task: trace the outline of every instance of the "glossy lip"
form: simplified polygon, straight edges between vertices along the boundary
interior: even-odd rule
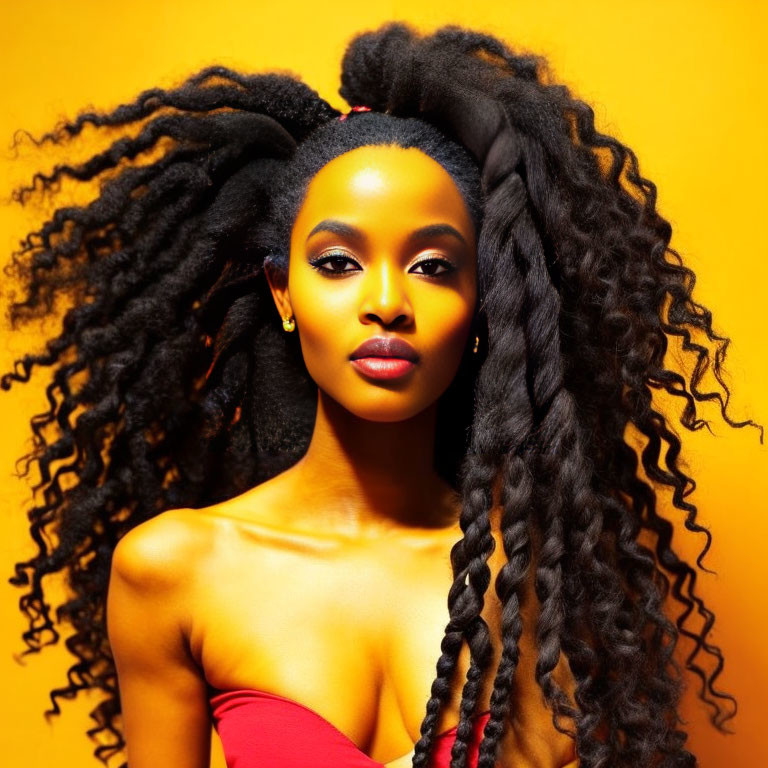
[[[416,351],[409,343],[402,339],[397,337],[388,337],[378,336],[368,339],[360,344],[350,356],[350,360],[356,360],[362,358],[397,358],[415,363],[418,361],[419,357]]]
[[[397,357],[364,357],[351,360],[352,365],[367,376],[378,379],[389,379],[398,378],[406,374],[415,368],[416,362]]]

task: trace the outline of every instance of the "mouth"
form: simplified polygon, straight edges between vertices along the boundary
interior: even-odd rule
[[[404,339],[397,336],[377,336],[368,339],[361,343],[350,356],[350,361],[355,368],[370,378],[381,379],[391,379],[398,378],[407,374],[415,368],[419,356],[415,349]]]
[[[352,365],[358,370],[368,376],[377,379],[393,379],[402,377],[417,367],[415,361],[402,358],[387,356],[369,356],[356,358],[351,360]]]
[[[414,362],[418,361],[418,354],[412,345],[402,338],[397,336],[376,336],[367,339],[360,344],[349,357],[353,360],[366,357],[387,358],[400,358]]]

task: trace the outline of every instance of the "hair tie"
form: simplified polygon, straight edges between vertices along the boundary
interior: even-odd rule
[[[345,121],[349,115],[353,112],[357,112],[372,111],[370,107],[366,106],[353,106],[347,113],[339,116],[339,121]]]

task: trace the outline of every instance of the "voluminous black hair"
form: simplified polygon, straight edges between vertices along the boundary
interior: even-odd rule
[[[28,295],[8,309],[11,325],[52,312],[57,295],[67,292],[75,302],[44,353],[25,355],[0,381],[3,388],[28,380],[33,366],[56,366],[47,390],[51,409],[31,419],[36,445],[24,458],[39,465],[44,501],[29,512],[37,555],[17,565],[11,583],[28,589],[20,604],[30,622],[26,652],[38,651],[44,631],[58,639],[40,583],[44,575],[65,570],[71,594],[56,613],[74,627],[69,685],[53,690],[51,700],[94,686],[109,696],[90,713],[98,725],[88,735],[110,731],[118,741],[94,750],[103,761],[125,745],[114,720],[121,710],[116,676],[105,629],[105,599],[113,547],[129,529],[167,509],[206,506],[241,493],[293,464],[308,446],[318,394],[292,338],[283,332],[264,275],[264,259],[285,268],[289,228],[308,181],[330,159],[359,145],[392,144],[424,150],[452,173],[477,227],[480,355],[464,364],[446,396],[464,407],[441,410],[437,426],[451,436],[438,463],[462,495],[461,538],[450,551],[454,579],[447,596],[450,615],[412,765],[425,767],[463,642],[472,653],[450,768],[465,767],[474,710],[490,653],[489,630],[480,614],[490,581],[491,507],[499,503],[506,562],[493,585],[502,604],[502,648],[478,768],[493,768],[510,707],[522,631],[520,598],[532,578],[539,604],[536,677],[557,729],[574,737],[582,768],[696,765],[678,711],[684,675],[672,654],[681,633],[696,643],[685,665],[702,680],[701,693],[719,730],[728,718],[717,699],[736,700],[713,686],[723,664],[722,652],[709,639],[715,617],[694,590],[696,571],[672,547],[673,524],[657,510],[657,490],[668,486],[689,530],[707,535],[697,568],[712,541],[686,497],[696,485],[680,466],[681,439],[651,397],[654,388],[684,399],[681,423],[691,431],[709,425],[696,413],[696,402],[716,399],[729,426],[760,425],[730,420],[721,394],[697,389],[711,362],[719,385],[729,339],[714,332],[710,311],[691,298],[696,276],[670,245],[671,226],[656,210],[656,185],[641,176],[633,150],[595,129],[593,109],[552,79],[543,57],[519,53],[491,35],[450,25],[422,37],[400,21],[356,36],[343,57],[340,94],[349,104],[372,108],[339,122],[339,112],[291,74],[246,74],[210,66],[171,90],[154,88],[108,113],[86,112],[41,137],[40,144],[77,136],[85,126],[134,129],[80,165],[61,164],[15,193],[22,204],[38,183],[50,190],[64,178],[103,182],[89,205],[60,207],[40,229],[27,235],[8,272],[23,280]],[[665,356],[671,335],[697,357],[691,377],[667,367]],[[576,683],[573,701],[552,677],[563,653]],[[683,609],[673,622],[663,608],[669,590]],[[696,660],[702,651],[718,661],[709,675]],[[55,422],[61,435],[49,445],[42,430]],[[645,436],[640,456],[631,443],[631,431]],[[704,621],[700,632],[689,627],[694,610]],[[714,357],[694,336],[717,342]],[[641,533],[653,537],[654,550],[639,542]],[[153,162],[130,162],[154,151]]]

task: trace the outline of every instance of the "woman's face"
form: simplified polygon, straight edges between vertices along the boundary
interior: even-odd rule
[[[476,258],[474,226],[458,189],[444,168],[419,149],[394,146],[370,146],[354,149],[330,161],[313,177],[292,229],[287,287],[279,287],[269,280],[280,317],[294,316],[305,365],[320,389],[358,417],[374,421],[397,421],[410,418],[435,402],[454,379],[466,344],[476,300]],[[374,339],[401,340],[409,344],[417,360],[403,359],[408,352],[398,348],[355,351],[364,342]]]

